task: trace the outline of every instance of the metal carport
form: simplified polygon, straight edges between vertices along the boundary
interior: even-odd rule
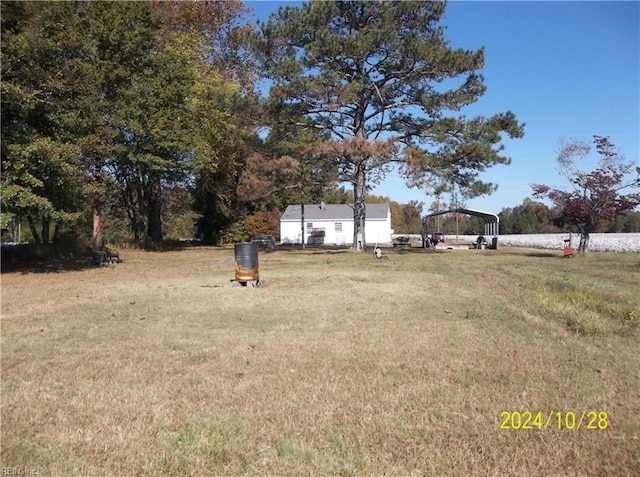
[[[427,215],[422,218],[422,239],[423,247],[427,247],[427,241],[429,234],[427,227],[427,222],[429,218],[452,213],[459,213],[483,218],[485,223],[484,230],[484,236],[493,238],[489,242],[491,248],[498,249],[499,223],[499,216],[496,214],[472,209],[462,208],[456,208]]]

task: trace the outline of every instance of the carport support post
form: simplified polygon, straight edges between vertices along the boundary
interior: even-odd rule
[[[427,218],[423,218],[422,223],[422,246],[423,248],[427,248],[428,233],[427,230]]]

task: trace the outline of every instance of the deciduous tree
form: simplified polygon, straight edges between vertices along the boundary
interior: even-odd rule
[[[561,213],[556,220],[561,225],[565,224],[577,227],[580,234],[579,252],[588,252],[590,234],[604,221],[613,221],[621,213],[632,210],[640,204],[640,168],[625,160],[624,156],[618,152],[614,144],[606,137],[594,135],[593,140],[599,159],[596,168],[589,172],[584,171],[582,165],[594,149],[589,143],[573,139],[562,144],[557,159],[561,174],[570,182],[571,190],[560,189],[541,184],[533,184],[534,197],[550,199]],[[632,191],[625,194],[621,193],[629,189]]]
[[[99,224],[102,208],[125,209],[135,240],[162,240],[162,191],[195,183],[204,186],[202,197],[212,190],[221,191],[230,183],[235,191],[244,162],[233,162],[247,151],[236,140],[240,136],[222,137],[232,126],[217,131],[206,128],[236,123],[239,92],[251,91],[257,74],[243,40],[251,27],[239,22],[245,11],[241,1],[231,0],[223,2],[32,2],[2,2],[2,160],[3,210],[29,219],[31,224],[41,221],[42,227],[33,237],[47,241],[49,223],[75,220],[80,216],[88,217],[92,208]]]
[[[100,188],[93,183],[91,162],[85,154],[91,143],[100,117],[95,106],[98,101],[92,67],[93,53],[92,44],[86,40],[83,30],[88,14],[88,3],[50,3],[2,2],[2,210],[28,222],[36,243],[54,241],[61,226],[73,227],[82,221]],[[52,237],[49,230],[52,224],[55,228]]]

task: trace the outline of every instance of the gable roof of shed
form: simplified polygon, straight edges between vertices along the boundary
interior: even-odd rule
[[[347,204],[326,204],[321,206],[318,204],[305,204],[305,208],[304,212],[305,220],[312,221],[336,221],[334,220],[349,221],[354,219],[352,206]],[[378,220],[382,220],[386,219],[389,213],[389,204],[366,204],[366,219]],[[289,205],[281,217],[281,221],[292,221],[301,219],[301,205]]]

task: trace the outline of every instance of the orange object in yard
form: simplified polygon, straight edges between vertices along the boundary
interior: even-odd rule
[[[564,238],[563,240],[564,244],[563,249],[563,256],[566,257],[573,257],[574,253],[574,249],[572,247],[572,234],[570,233],[568,238]]]

